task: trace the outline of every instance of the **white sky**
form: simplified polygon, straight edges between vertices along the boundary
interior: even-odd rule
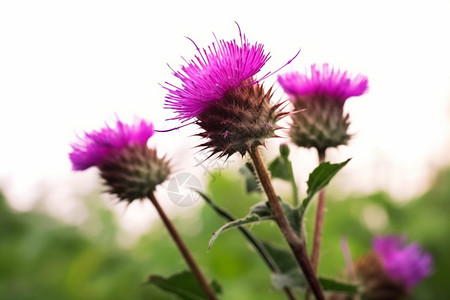
[[[220,38],[238,38],[236,20],[250,41],[263,43],[272,56],[263,71],[275,70],[302,48],[300,56],[281,72],[303,70],[311,64],[325,62],[369,77],[370,91],[367,95],[349,100],[347,107],[353,119],[352,130],[357,133],[350,146],[331,153],[331,158],[338,162],[350,156],[354,158],[343,176],[349,190],[386,189],[399,196],[407,197],[424,189],[424,179],[443,161],[449,164],[450,66],[450,1],[156,1],[11,1],[1,0],[0,9],[0,185],[6,192],[12,205],[18,209],[27,209],[41,193],[65,207],[68,215],[73,213],[67,183],[77,182],[76,187],[97,180],[95,171],[76,173],[71,172],[68,158],[69,146],[77,133],[98,128],[117,114],[126,119],[138,116],[153,120],[158,128],[175,127],[176,123],[167,124],[163,121],[172,115],[162,109],[165,93],[159,84],[168,81],[176,83],[166,63],[176,68],[195,53],[193,45],[184,37],[189,36],[200,46],[208,46],[213,40],[212,31]],[[187,129],[152,138],[162,151],[173,157],[179,171],[194,169],[195,160],[181,156],[195,143],[188,137],[195,129]],[[301,165],[311,169],[314,165],[313,153],[297,151]],[[276,80],[274,76],[267,81],[271,84]],[[42,191],[44,185],[49,191]]]

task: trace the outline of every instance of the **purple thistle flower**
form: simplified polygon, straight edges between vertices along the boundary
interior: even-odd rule
[[[166,98],[166,107],[174,110],[178,115],[177,119],[184,121],[197,116],[205,110],[212,101],[219,100],[229,91],[240,87],[245,80],[247,86],[256,83],[252,78],[256,75],[270,58],[269,54],[264,53],[263,45],[256,43],[252,45],[248,41],[245,35],[240,35],[240,44],[235,40],[230,41],[220,40],[208,47],[201,50],[196,46],[198,53],[186,66],[182,66],[181,70],[173,73],[182,83],[181,88],[166,82],[169,86],[165,87],[169,92]]]
[[[413,243],[406,245],[404,238],[395,236],[387,236],[385,237],[378,237],[374,239],[373,244],[374,249],[381,259],[385,270],[388,275],[404,284],[409,290],[413,287],[421,280],[431,274],[432,270],[432,256],[428,253],[424,252],[422,248],[417,244]]]
[[[328,148],[347,144],[351,136],[347,131],[349,126],[349,115],[343,113],[343,107],[345,102],[349,97],[361,95],[367,91],[368,85],[368,80],[366,76],[358,75],[352,79],[346,72],[329,68],[328,64],[324,64],[321,69],[316,67],[316,65],[311,65],[311,74],[303,74],[296,72],[278,76],[278,81],[288,95],[295,109],[298,113],[292,115],[293,124],[290,131],[291,140],[300,147],[304,147],[308,148],[312,147],[317,148],[319,152],[323,152]]]
[[[85,134],[84,138],[80,139],[80,142],[72,144],[72,151],[69,155],[72,165],[73,170],[85,170],[93,166],[100,166],[112,156],[116,153],[120,152],[125,147],[135,144],[146,145],[148,140],[154,133],[153,123],[141,120],[132,125],[125,124],[118,119],[116,123],[116,128],[113,128],[108,125],[100,130],[91,132]]]
[[[368,88],[368,80],[366,76],[361,75],[357,75],[353,78],[349,77],[346,71],[336,70],[332,68],[330,69],[328,64],[323,64],[321,70],[314,65],[311,66],[311,74],[302,74],[298,72],[289,73],[278,77],[278,81],[285,91],[288,94],[292,97],[301,96],[322,96],[326,97],[330,100],[344,102],[350,97],[355,96],[359,96],[365,93]]]
[[[287,114],[280,111],[281,103],[273,105],[269,102],[272,96],[271,88],[267,93],[259,82],[268,76],[270,72],[258,80],[254,78],[271,56],[264,53],[263,45],[258,43],[250,44],[246,37],[240,33],[240,42],[219,40],[206,48],[201,49],[196,46],[198,54],[178,71],[173,71],[174,76],[181,80],[181,87],[168,83],[164,87],[168,92],[165,103],[167,108],[171,109],[178,115],[173,118],[184,122],[191,119],[195,119],[194,123],[198,124],[203,130],[199,135],[208,141],[199,146],[212,150],[211,156],[219,152],[219,156],[229,156],[236,152],[244,155],[249,149],[264,144],[266,138],[274,136],[274,131],[280,128],[275,123]]]
[[[167,161],[163,158],[158,158],[155,149],[149,149],[147,146],[147,141],[154,133],[153,123],[142,120],[138,120],[132,125],[125,124],[118,120],[114,129],[108,125],[100,130],[87,133],[81,138],[79,142],[72,144],[72,151],[69,155],[73,169],[78,171],[87,169],[93,166],[98,167],[102,178],[104,179],[110,193],[118,196],[121,200],[125,200],[131,202],[137,199],[143,199],[168,177],[170,170]]]

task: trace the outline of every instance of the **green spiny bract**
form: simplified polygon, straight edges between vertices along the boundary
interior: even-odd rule
[[[101,175],[108,187],[108,192],[116,195],[121,200],[131,202],[137,199],[142,199],[147,197],[149,193],[155,190],[157,185],[165,181],[170,173],[169,163],[163,158],[158,158],[155,149],[150,149],[145,145],[135,144],[127,147],[118,153],[100,166]]]
[[[343,113],[343,102],[335,101],[326,98],[326,96],[320,97],[297,96],[292,101],[296,112],[292,114],[293,123],[289,133],[291,139],[297,146],[309,148],[313,147],[323,152],[325,149],[342,145],[346,145],[351,136],[347,132],[349,125],[349,115]]]
[[[246,86],[243,82],[244,86],[239,88],[228,91],[222,98],[212,102],[197,118],[197,123],[204,131],[198,134],[200,136],[209,140],[199,146],[212,151],[211,156],[218,153],[220,157],[224,156],[228,157],[237,152],[243,155],[251,149],[260,145],[264,145],[265,139],[275,136],[275,130],[281,129],[276,123],[289,113],[281,111],[280,107],[282,103],[273,105],[269,102],[273,94],[270,88],[266,94],[261,84],[257,84]]]

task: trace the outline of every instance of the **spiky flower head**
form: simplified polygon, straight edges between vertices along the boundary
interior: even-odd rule
[[[80,138],[78,142],[71,145],[72,151],[69,155],[72,165],[73,170],[79,171],[87,169],[94,166],[99,168],[101,176],[104,179],[110,193],[117,195],[119,199],[131,202],[137,199],[142,199],[148,196],[148,193],[154,190],[156,186],[166,180],[170,172],[168,162],[163,158],[158,158],[155,149],[151,149],[147,147],[147,141],[154,133],[153,123],[142,120],[138,120],[133,124],[129,125],[117,120],[115,127],[106,126],[99,131],[86,132],[84,136]]]
[[[316,65],[312,65],[310,73],[304,73],[294,72],[278,76],[278,81],[288,95],[296,110],[301,112],[293,114],[293,125],[290,131],[290,136],[293,142],[298,146],[308,148],[313,147],[323,152],[326,148],[347,144],[350,137],[348,132],[349,122],[349,115],[343,113],[343,107],[345,102],[349,97],[361,95],[367,91],[368,87],[368,78],[362,75],[358,75],[353,78],[348,75],[346,71],[344,72],[330,68],[328,64],[324,64],[320,67],[316,67]]]
[[[355,268],[357,275],[362,281],[364,297],[370,300],[382,300],[387,299],[398,300],[406,298],[413,287],[421,280],[432,273],[432,259],[431,255],[423,251],[419,245],[415,243],[407,245],[404,238],[396,236],[387,236],[385,237],[376,237],[373,242],[373,251],[356,261]]]
[[[279,128],[275,123],[286,114],[279,111],[280,104],[273,105],[269,102],[272,95],[271,89],[265,92],[260,82],[264,77],[259,80],[256,79],[256,75],[270,58],[269,54],[264,53],[263,45],[258,43],[250,44],[245,35],[240,34],[240,41],[233,40],[229,41],[219,40],[204,49],[197,48],[198,54],[178,71],[173,73],[181,82],[181,86],[166,83],[165,87],[168,91],[166,98],[166,108],[171,109],[178,115],[174,118],[183,122],[192,120],[200,126],[203,130],[199,135],[207,140],[202,146],[221,156],[229,156],[236,152],[243,155],[251,148],[263,144],[265,139],[273,136],[275,130]]]

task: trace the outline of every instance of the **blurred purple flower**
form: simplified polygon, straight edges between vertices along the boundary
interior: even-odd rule
[[[351,78],[345,70],[344,72],[330,68],[328,64],[323,64],[321,69],[315,66],[317,65],[311,65],[311,74],[302,74],[298,72],[293,72],[278,76],[278,81],[285,91],[288,94],[292,97],[299,96],[322,96],[335,101],[345,102],[349,97],[361,95],[367,91],[368,87],[368,80],[366,76],[358,75],[353,78]]]
[[[142,120],[138,120],[132,125],[125,124],[119,120],[117,120],[115,129],[108,125],[100,130],[86,133],[82,139],[81,137],[79,142],[71,145],[72,151],[69,155],[72,165],[72,170],[85,170],[93,166],[100,166],[110,158],[128,146],[135,145],[146,145],[148,140],[154,133],[153,123]]]
[[[396,236],[388,236],[384,237],[376,237],[373,242],[374,249],[381,259],[386,272],[388,274],[393,278],[403,283],[406,287],[410,289],[414,286],[421,280],[431,274],[432,270],[432,256],[426,252],[417,244],[413,243],[406,245],[404,238]]]
[[[245,80],[245,85],[251,85],[257,82],[253,78],[270,58],[269,54],[264,54],[263,45],[258,43],[250,44],[245,36],[240,33],[240,43],[235,40],[228,41],[216,39],[216,42],[206,48],[200,49],[194,44],[197,48],[198,54],[184,66],[181,67],[181,71],[174,71],[173,74],[182,81],[181,87],[166,82],[167,86],[163,87],[170,91],[166,97],[166,107],[175,111],[179,115],[173,119],[176,119],[184,121],[197,116],[203,112],[209,105],[213,101],[222,99],[227,92],[242,86]]]

